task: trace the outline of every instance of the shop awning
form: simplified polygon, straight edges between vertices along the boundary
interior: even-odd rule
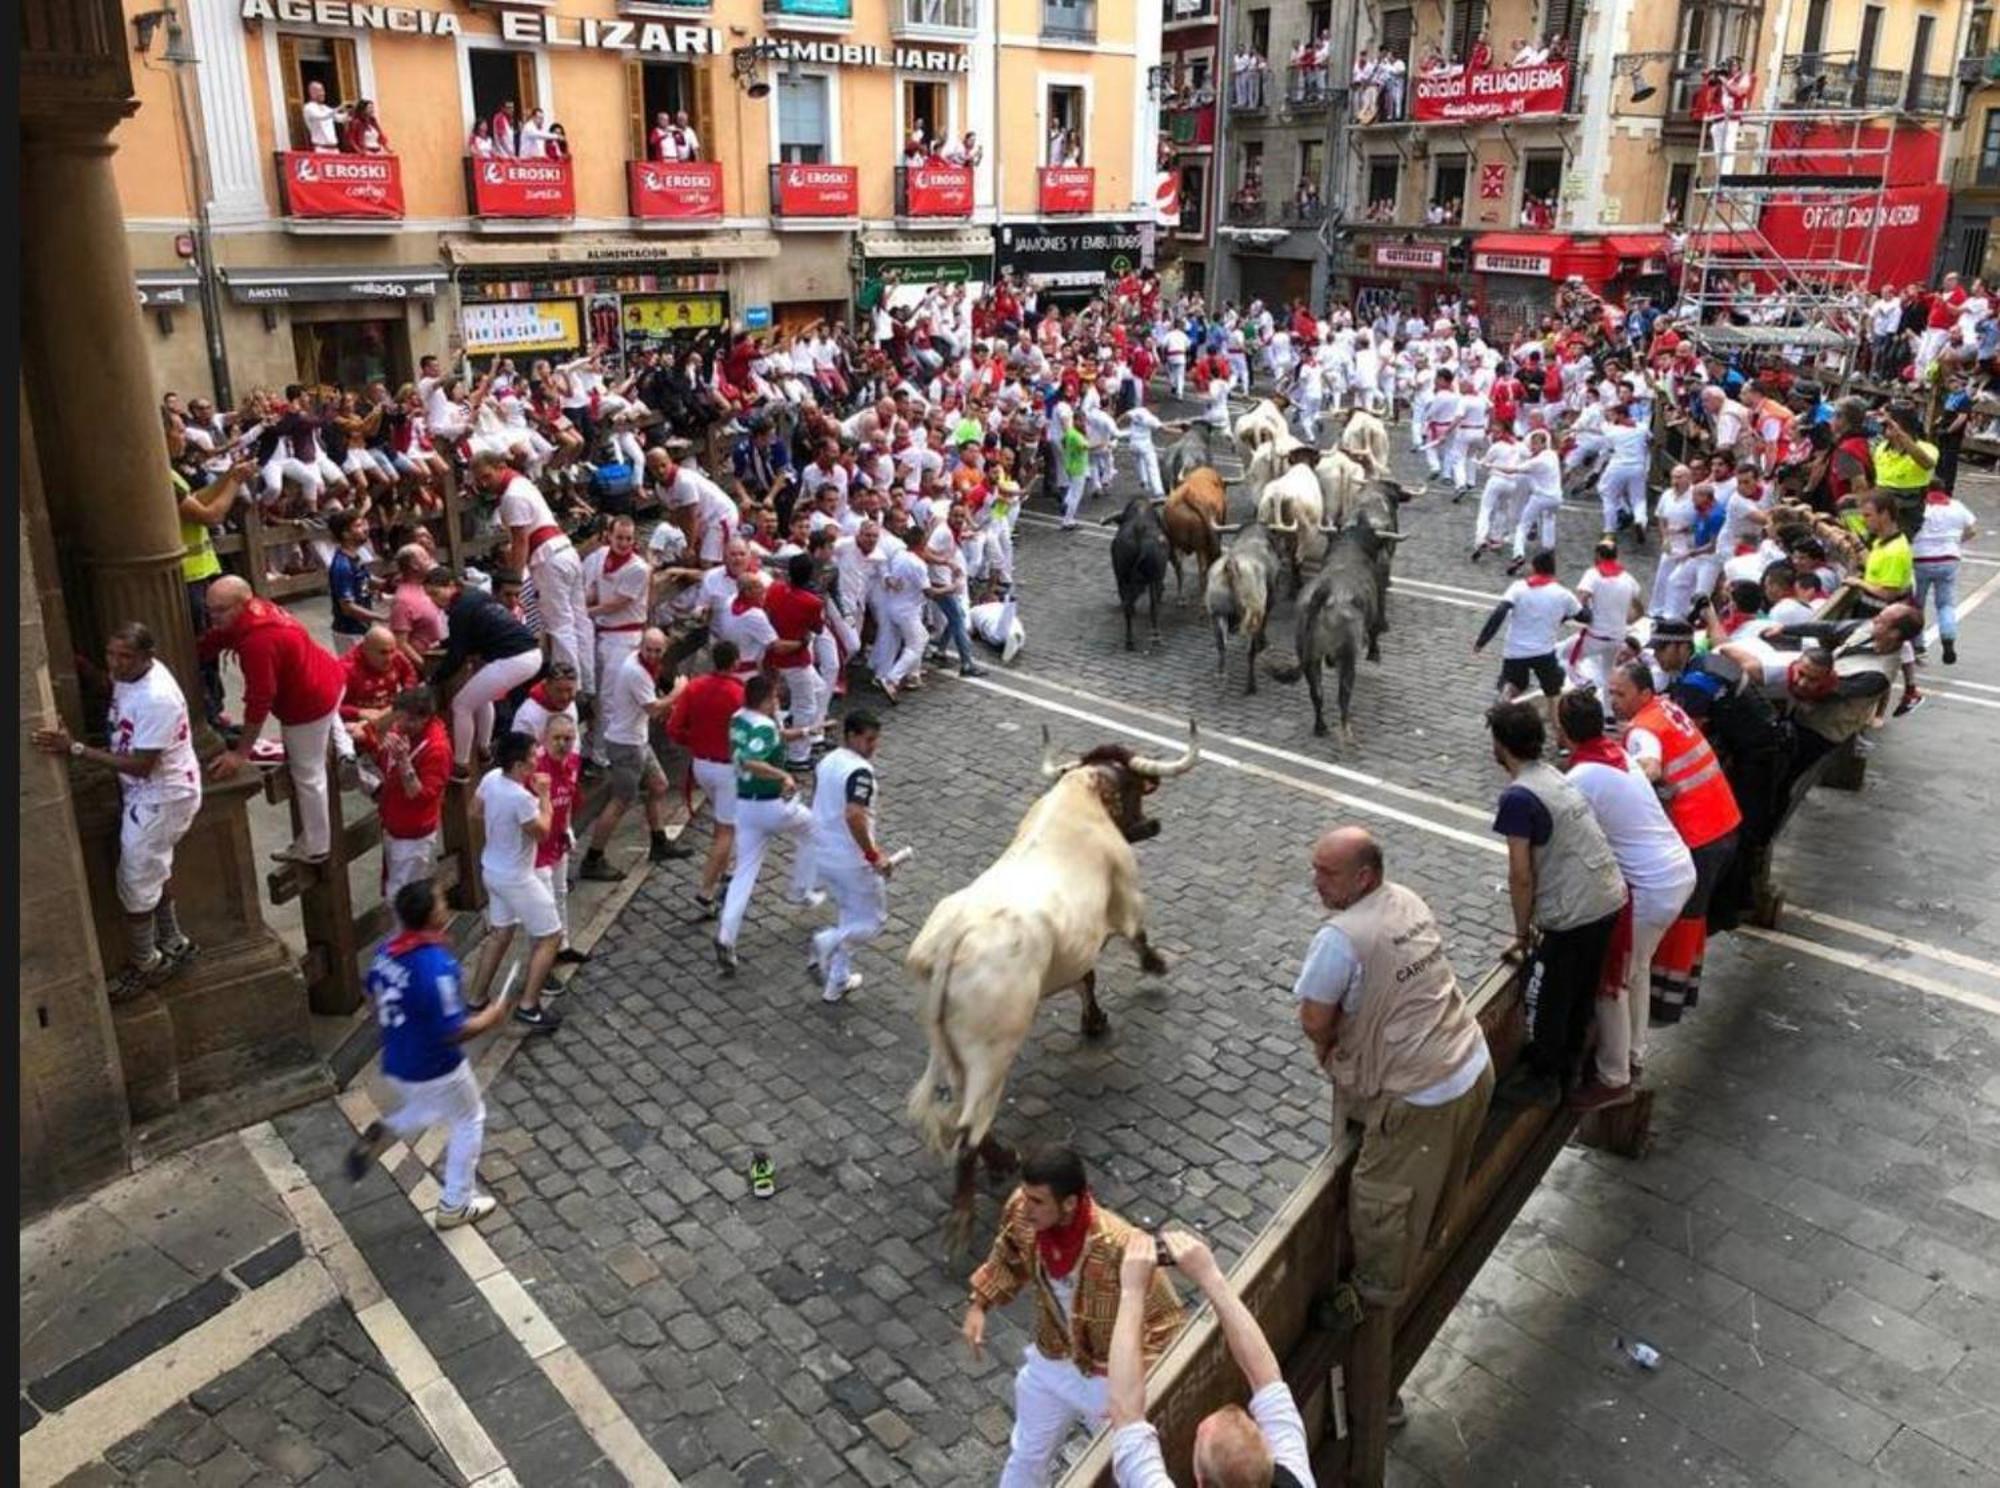
[[[690,260],[705,261],[777,258],[781,246],[775,237],[736,237],[712,233],[693,238],[569,235],[553,240],[445,239],[442,250],[452,263],[464,265],[596,265],[608,271],[618,265],[642,265],[654,262]]]
[[[249,268],[225,267],[219,271],[234,301],[246,303],[432,299],[444,290],[450,278],[443,266],[363,266],[345,267]]]
[[[1635,259],[1664,258],[1669,248],[1669,242],[1665,234],[1609,234],[1603,240],[1606,247],[1619,259]]]
[[[1572,242],[1566,236],[1551,234],[1508,233],[1489,233],[1476,238],[1472,245],[1472,267],[1476,272],[1505,274],[1544,279],[1561,277],[1557,265]]]
[[[930,259],[937,258],[991,257],[995,250],[995,241],[991,230],[982,228],[951,233],[913,233],[906,235],[870,234],[860,238],[860,248],[865,259],[890,258]]]
[[[198,274],[188,268],[167,270],[140,270],[135,275],[135,285],[141,307],[151,309],[185,307],[192,298],[190,294],[200,283]]]
[[[1572,242],[1567,236],[1555,234],[1506,233],[1487,233],[1476,238],[1473,243],[1473,252],[1495,252],[1515,254],[1535,254],[1552,256],[1561,253]]]

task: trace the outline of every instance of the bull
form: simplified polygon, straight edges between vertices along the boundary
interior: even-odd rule
[[[1350,704],[1357,661],[1363,654],[1371,662],[1379,662],[1379,636],[1386,627],[1387,558],[1401,534],[1370,516],[1334,531],[1327,556],[1318,574],[1300,597],[1296,621],[1296,659],[1266,663],[1273,678],[1289,684],[1305,676],[1314,712],[1314,734],[1327,735],[1322,679],[1326,666],[1335,669],[1342,744],[1351,746],[1355,743],[1350,721]]]
[[[1122,745],[1103,745],[1068,763],[1059,762],[1044,728],[1042,774],[1052,784],[1023,817],[1006,851],[971,884],[937,902],[906,956],[906,970],[919,991],[919,1012],[929,1045],[929,1062],[908,1096],[907,1112],[933,1150],[956,1159],[956,1179],[950,1235],[954,1249],[962,1246],[970,1231],[975,1163],[981,1159],[996,1174],[1014,1166],[1013,1153],[993,1138],[992,1127],[1008,1073],[1043,999],[1074,986],[1083,997],[1082,1032],[1093,1039],[1108,1032],[1109,1022],[1095,996],[1096,964],[1106,941],[1115,934],[1132,943],[1144,973],[1164,975],[1167,962],[1148,942],[1134,844],[1158,835],[1160,822],[1145,815],[1143,799],[1165,780],[1187,773],[1199,760],[1198,732],[1191,724],[1185,753],[1173,760],[1146,759]]]
[[[1133,634],[1134,611],[1141,593],[1149,596],[1150,645],[1159,645],[1159,608],[1171,547],[1159,512],[1145,496],[1132,498],[1121,514],[1103,520],[1117,529],[1111,544],[1111,554],[1125,625],[1126,650],[1136,650]]]
[[[1189,425],[1167,452],[1162,463],[1163,480],[1167,489],[1172,490],[1193,470],[1214,465],[1215,457],[1214,438],[1216,428],[1205,421],[1198,421]]]
[[[1231,431],[1239,449],[1246,461],[1254,457],[1258,450],[1267,444],[1292,442],[1293,436],[1285,414],[1290,402],[1283,394],[1277,394],[1270,398],[1260,399],[1235,421]]]
[[[1316,451],[1303,444],[1293,446],[1290,468],[1261,487],[1255,517],[1271,534],[1296,591],[1300,588],[1302,564],[1320,559],[1325,543],[1323,528],[1325,513],[1323,490],[1311,464]]]
[[[1166,499],[1160,517],[1169,542],[1169,560],[1174,571],[1177,598],[1181,597],[1183,584],[1182,555],[1187,554],[1197,560],[1197,575],[1205,594],[1209,570],[1220,556],[1222,531],[1227,517],[1227,491],[1222,477],[1211,468],[1196,469],[1174,487]]]
[[[1279,555],[1270,532],[1261,522],[1245,523],[1231,539],[1227,552],[1209,567],[1203,596],[1214,628],[1218,658],[1218,676],[1226,676],[1226,639],[1231,632],[1249,635],[1249,667],[1247,692],[1255,695],[1259,654],[1263,647],[1270,606],[1279,570]]]
[[[1390,468],[1390,438],[1386,427],[1378,416],[1364,409],[1357,409],[1350,412],[1340,434],[1338,448],[1372,475],[1378,477],[1386,476]]]

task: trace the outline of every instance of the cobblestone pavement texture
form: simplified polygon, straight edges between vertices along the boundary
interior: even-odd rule
[[[1102,1200],[1134,1220],[1187,1222],[1238,1256],[1327,1142],[1324,1086],[1301,1050],[1287,989],[1319,913],[1305,866],[1311,836],[1335,819],[1370,823],[1396,876],[1433,902],[1463,979],[1485,972],[1509,929],[1502,869],[1486,821],[1499,782],[1480,721],[1498,663],[1469,644],[1504,575],[1464,558],[1473,512],[1433,490],[1405,510],[1390,634],[1355,686],[1355,748],[1313,737],[1304,691],[1267,681],[1245,698],[1240,640],[1219,683],[1210,633],[1169,591],[1157,652],[1125,653],[1103,527],[1058,535],[1036,501],[1019,536],[1025,653],[980,683],[948,676],[883,714],[881,835],[917,851],[892,882],[887,931],[857,959],[867,984],[840,1007],[823,1006],[803,962],[816,913],[783,905],[784,852],[766,870],[733,982],[717,976],[684,863],[654,870],[568,991],[561,1034],[521,1045],[490,1090],[484,1178],[504,1204],[482,1233],[654,1449],[686,1484],[992,1482],[1006,1451],[1013,1370],[1032,1327],[1025,1301],[994,1317],[985,1361],[972,1362],[956,1335],[971,1257],[943,1252],[948,1176],[902,1116],[926,1052],[899,959],[932,904],[990,862],[1037,791],[1040,726],[1068,750],[1118,738],[1162,751],[1197,717],[1214,758],[1154,798],[1164,832],[1139,850],[1152,935],[1171,971],[1142,978],[1127,947],[1108,947],[1099,982],[1111,1034],[1085,1041],[1071,997],[1045,1008],[1013,1071],[998,1130],[1007,1141],[1069,1140],[1087,1157]],[[1963,665],[1929,674],[1939,700],[1886,735],[1861,795],[1817,795],[1779,853],[1800,946],[1738,934],[1714,947],[1702,1008],[1657,1041],[1655,1151],[1637,1164],[1575,1149],[1559,1160],[1410,1381],[1411,1423],[1394,1444],[1392,1483],[1981,1486],[2000,1474],[2000,1026],[1943,988],[2000,997],[2000,870],[1977,823],[2000,807],[1991,701],[2000,702],[2000,605],[1968,617]],[[349,1314],[334,1308],[106,1454],[75,1482],[428,1482],[453,1476]],[[381,1172],[350,1193],[328,1176],[347,1135],[330,1104],[279,1123],[358,1240],[413,1218]],[[507,1408],[478,1349],[454,1353],[438,1338],[442,1367],[504,1448]],[[1562,513],[1565,580],[1587,562],[1595,508]],[[776,1161],[777,1196],[753,1200],[744,1171],[758,1149]],[[421,1281],[382,1277],[429,1343]],[[2000,526],[1999,484],[1976,475],[1966,485],[1988,528]],[[564,1482],[558,1465],[524,1457],[513,1465],[524,1485]],[[1658,1370],[1639,1370],[1619,1348],[1636,1338],[1661,1350]],[[1085,516],[1109,515],[1133,486],[1124,474]],[[1273,617],[1274,646],[1291,649],[1290,599]],[[1968,564],[1962,603],[1997,571]]]
[[[1222,687],[1208,633],[1170,594],[1157,654],[1125,654],[1102,531],[1060,535],[1031,515],[1019,541],[1027,651],[999,688],[944,680],[889,715],[880,757],[884,840],[918,848],[891,888],[889,929],[858,961],[868,984],[842,1007],[821,1006],[802,963],[813,914],[781,904],[782,864],[771,865],[742,940],[742,977],[719,980],[681,871],[656,872],[575,984],[562,1036],[523,1048],[491,1092],[487,1176],[505,1205],[489,1237],[673,1469],[691,1482],[990,1482],[1003,1458],[1026,1304],[996,1318],[987,1361],[972,1363],[956,1336],[968,1263],[942,1254],[947,1175],[902,1119],[904,1095],[926,1058],[899,956],[932,904],[989,862],[1036,791],[1039,725],[1072,750],[1108,737],[1096,714],[1171,740],[1184,718],[1303,758],[1214,746],[1259,772],[1211,763],[1155,798],[1165,832],[1140,850],[1152,934],[1173,968],[1151,980],[1114,944],[1100,976],[1111,1036],[1084,1041],[1073,999],[1046,1007],[1014,1070],[998,1130],[1010,1141],[1069,1140],[1085,1154],[1104,1202],[1137,1221],[1186,1221],[1237,1255],[1326,1142],[1323,1085],[1300,1050],[1286,989],[1318,913],[1304,865],[1311,835],[1339,816],[1373,821],[1395,874],[1435,904],[1464,978],[1484,972],[1507,933],[1501,859],[1476,845],[1353,811],[1325,791],[1374,800],[1483,840],[1497,782],[1480,721],[1498,661],[1469,654],[1481,613],[1505,579],[1462,555],[1472,513],[1433,491],[1408,509],[1383,660],[1356,687],[1356,749],[1313,738],[1304,693],[1268,684],[1244,698],[1239,642]],[[1396,1449],[1401,1482],[1980,1483],[1999,1470],[2000,1102],[1993,1020],[1918,992],[1737,936],[1716,951],[1701,1012],[1661,1040],[1657,1152],[1639,1165],[1573,1152],[1560,1162],[1413,1382],[1423,1406]],[[1972,956],[2000,951],[1992,864],[1903,803],[1991,727],[1983,709],[1942,704],[1890,735],[1863,797],[1815,802],[1783,859],[1799,894]],[[1564,511],[1564,576],[1586,564],[1595,512]],[[778,1196],[753,1202],[742,1175],[760,1148],[777,1162]],[[1643,1335],[1669,1356],[1659,1373],[1635,1372],[1613,1342]],[[1417,794],[1391,795],[1310,762],[1367,772]],[[1967,788],[1990,809],[1991,775]],[[1289,647],[1289,600],[1272,633]]]
[[[443,1488],[464,1483],[408,1397],[392,1378],[379,1352],[344,1304],[325,1308],[279,1340],[205,1386],[64,1480],[64,1488],[235,1488],[239,1485],[308,1485],[312,1488]]]

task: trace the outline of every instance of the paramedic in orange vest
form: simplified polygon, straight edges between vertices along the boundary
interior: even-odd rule
[[[1609,684],[1609,703],[1624,729],[1624,745],[1638,767],[1654,784],[1669,817],[1689,849],[1697,871],[1697,882],[1678,919],[1661,940],[1652,963],[1650,1021],[1674,1023],[1697,1001],[1706,940],[1709,902],[1735,856],[1742,813],[1718,760],[1702,732],[1677,704],[1655,692],[1651,667],[1640,661],[1615,669]],[[1636,1069],[1643,1061],[1646,1022],[1635,1014],[1631,1056]]]

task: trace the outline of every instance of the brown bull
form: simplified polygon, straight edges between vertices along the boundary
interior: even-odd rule
[[[1208,570],[1221,554],[1221,534],[1227,517],[1227,495],[1223,478],[1213,468],[1203,467],[1191,471],[1168,496],[1161,518],[1170,543],[1170,560],[1175,575],[1177,599],[1182,597],[1183,575],[1181,559],[1184,554],[1196,559],[1200,594],[1205,594]]]

